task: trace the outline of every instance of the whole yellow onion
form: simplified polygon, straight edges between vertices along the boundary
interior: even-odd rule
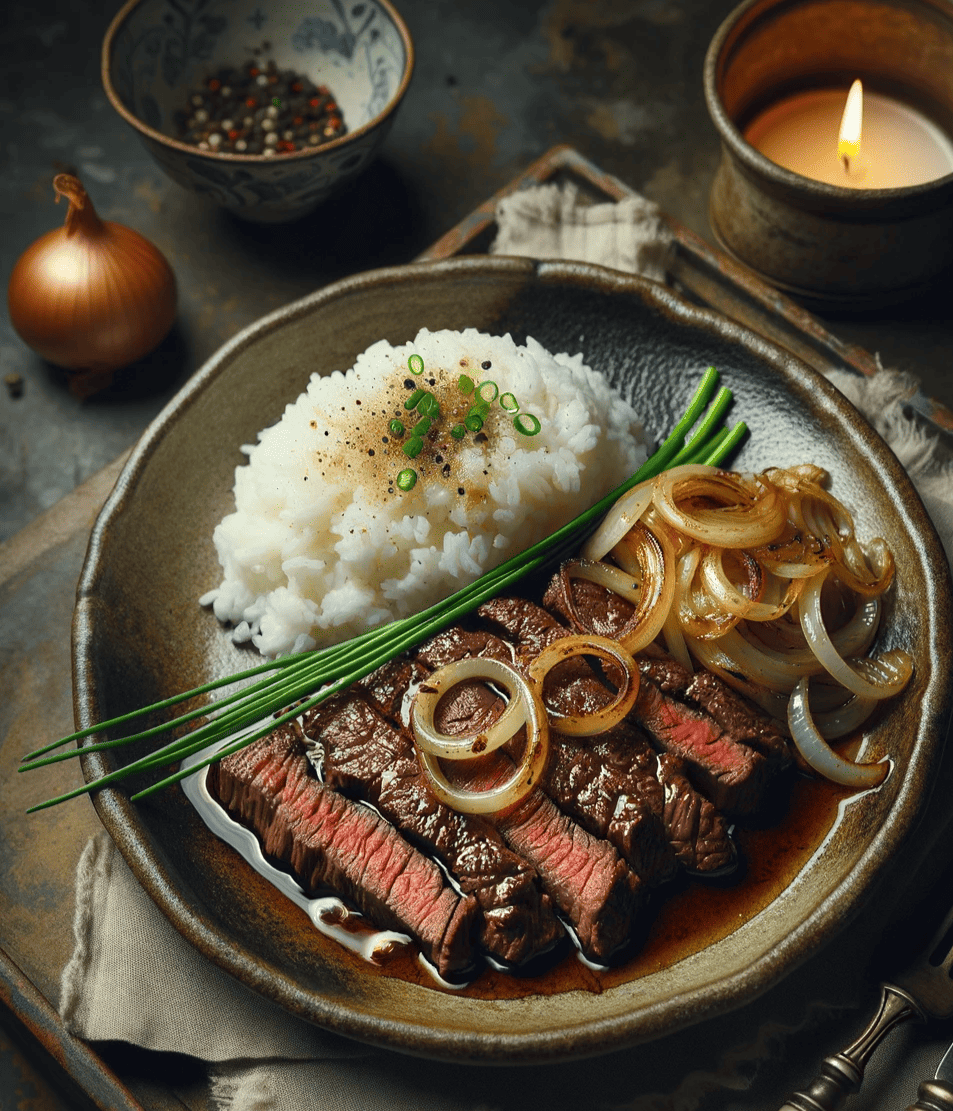
[[[70,174],[59,174],[52,181],[58,200],[66,196],[70,206],[63,226],[41,236],[18,260],[8,283],[8,307],[12,325],[27,345],[48,361],[65,368],[103,373],[116,370],[150,353],[168,333],[176,316],[176,282],[165,256],[150,242],[128,227],[99,219],[80,181]]]

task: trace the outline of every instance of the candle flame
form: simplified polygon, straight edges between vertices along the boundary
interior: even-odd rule
[[[841,123],[838,145],[838,157],[848,165],[850,160],[858,158],[860,153],[863,106],[862,84],[860,80],[855,80],[849,91]]]

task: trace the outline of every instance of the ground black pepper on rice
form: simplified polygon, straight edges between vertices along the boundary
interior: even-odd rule
[[[180,140],[200,149],[225,153],[270,156],[320,146],[344,135],[347,131],[340,108],[329,89],[289,69],[279,70],[274,60],[263,64],[253,60],[240,68],[223,67],[207,78],[203,86],[190,95],[187,107],[174,115]]]

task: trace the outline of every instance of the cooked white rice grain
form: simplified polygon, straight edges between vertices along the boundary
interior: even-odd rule
[[[647,457],[646,435],[633,408],[577,355],[551,355],[532,339],[518,347],[509,336],[423,329],[413,342],[397,347],[381,340],[362,354],[350,371],[312,376],[306,391],[245,451],[249,462],[235,470],[235,511],[221,521],[212,535],[223,571],[222,584],[201,598],[222,622],[232,622],[236,641],[251,640],[266,657],[323,646],[427,607],[559,528],[633,473]],[[454,440],[450,429],[464,421],[474,400],[457,385],[461,375],[496,383],[501,394],[513,393],[522,413],[537,416],[542,427],[536,436],[522,435],[497,399],[490,405],[482,431]],[[402,451],[418,416],[403,405],[415,387],[432,392],[440,409],[416,459]],[[406,493],[396,486],[397,473],[409,467],[417,473],[416,485]],[[422,356],[425,371],[417,376],[407,369],[411,354]],[[397,437],[388,428],[391,419],[401,420],[409,432]]]

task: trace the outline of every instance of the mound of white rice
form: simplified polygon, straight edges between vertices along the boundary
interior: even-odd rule
[[[305,393],[286,409],[279,422],[259,433],[257,445],[243,447],[249,462],[235,469],[235,511],[219,522],[213,537],[223,571],[221,586],[202,597],[221,621],[233,623],[236,642],[251,640],[264,655],[272,656],[338,642],[373,626],[421,610],[554,531],[633,473],[647,457],[645,433],[633,408],[578,356],[551,355],[532,339],[518,347],[509,336],[489,336],[471,329],[461,332],[421,330],[413,342],[396,348],[384,340],[371,346],[348,372],[312,377]],[[417,387],[434,394],[440,410],[414,459],[403,452],[418,416],[403,404]],[[475,400],[461,388],[460,376],[497,385],[501,395],[490,405],[482,430],[454,438]],[[538,435],[522,435],[500,400],[512,393],[521,414],[533,414],[541,425]],[[417,477],[412,489],[404,492],[396,482],[399,472],[412,469]],[[412,374],[407,360],[415,354],[423,358],[424,372]],[[401,420],[408,432],[395,435],[388,425]]]

